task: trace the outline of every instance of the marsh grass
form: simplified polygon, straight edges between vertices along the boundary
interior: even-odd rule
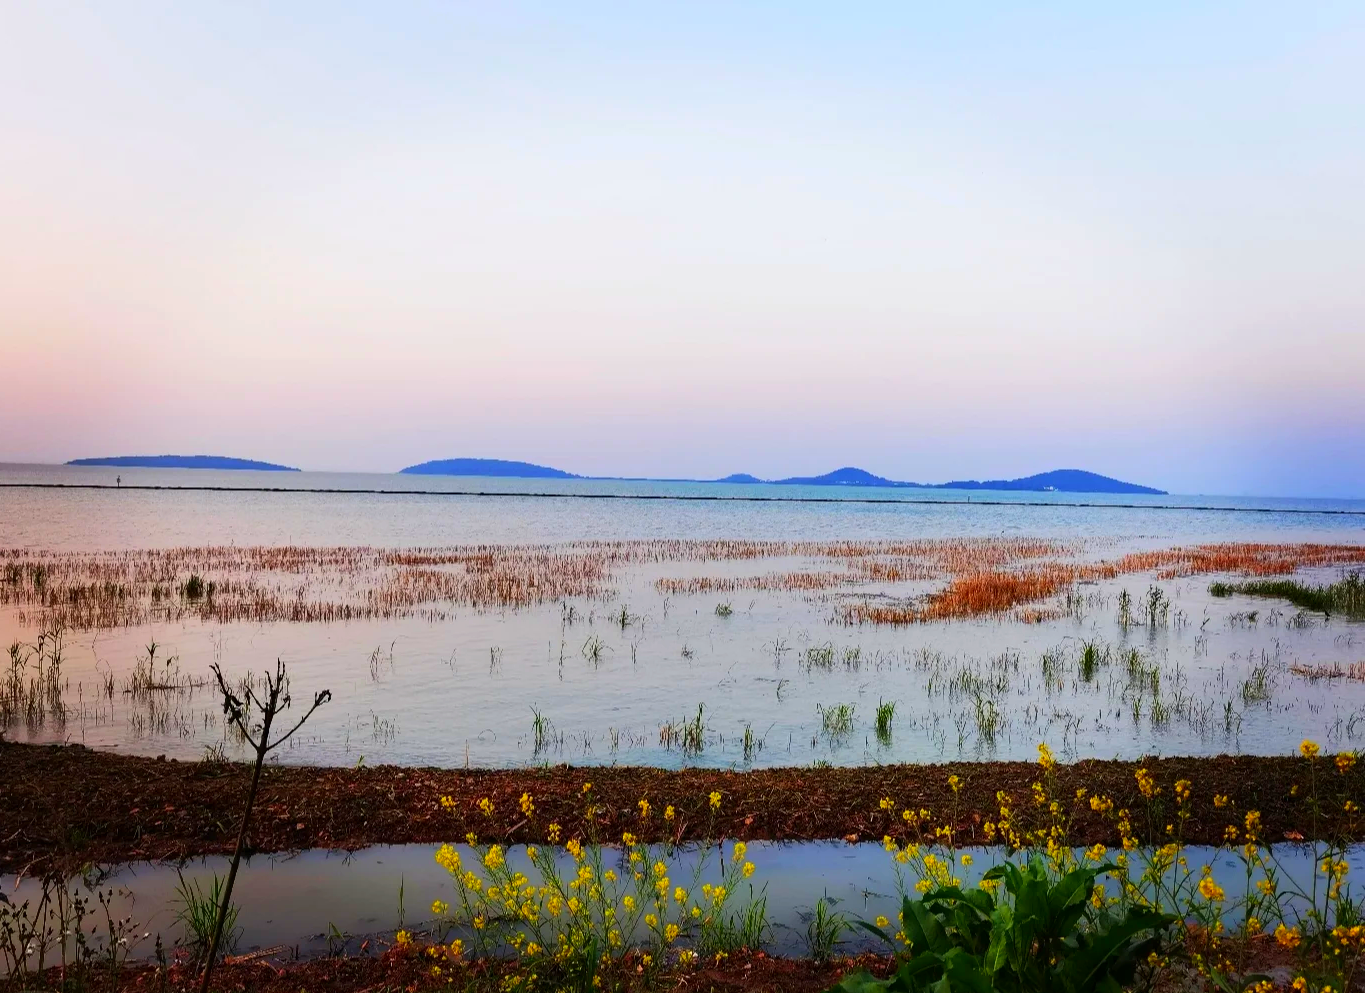
[[[896,707],[895,701],[879,701],[875,717],[875,731],[878,741],[884,745],[888,745],[891,740],[892,728]]]
[[[817,962],[824,962],[831,958],[837,950],[844,936],[851,929],[850,921],[846,915],[833,909],[833,903],[826,893],[818,899],[808,916],[806,933],[807,947],[811,958]]]
[[[832,670],[836,663],[836,653],[835,646],[831,643],[807,647],[802,656],[802,664],[807,670],[816,669],[827,671]]]
[[[612,650],[599,635],[590,635],[581,649],[582,656],[594,665],[600,665],[604,655]]]
[[[207,889],[196,880],[187,880],[181,871],[177,869],[178,880],[173,899],[174,920],[183,927],[187,941],[196,954],[196,962],[206,953],[211,942],[218,908],[223,898],[224,880],[215,873]],[[229,904],[224,920],[224,947],[230,950],[235,944],[240,932],[237,926],[240,907]]]
[[[1094,640],[1083,641],[1078,663],[1078,672],[1082,681],[1088,683],[1093,682],[1100,666],[1108,664],[1110,652],[1108,645]]]
[[[845,737],[852,732],[854,725],[855,704],[841,703],[827,707],[822,704],[817,704],[817,710],[821,719],[822,730],[830,739],[837,739]]]
[[[553,733],[551,724],[538,707],[532,705],[531,710],[533,716],[532,725],[533,747],[535,754],[541,753],[546,747]]]
[[[1148,590],[1143,602],[1147,626],[1153,628],[1167,625],[1170,613],[1170,600],[1162,589],[1155,585],[1151,585]]]
[[[1216,582],[1210,584],[1208,591],[1214,597],[1226,597],[1235,594],[1283,599],[1303,609],[1325,614],[1340,613],[1355,616],[1365,616],[1365,582],[1360,571],[1352,571],[1336,583],[1321,585],[1311,585],[1288,579],[1247,581],[1238,583]]]
[[[19,605],[23,624],[93,629],[178,621],[188,617],[224,622],[333,622],[418,616],[430,620],[448,620],[460,606],[480,610],[516,609],[558,601],[566,626],[579,616],[569,599],[613,596],[616,571],[632,565],[665,562],[750,561],[797,557],[830,564],[828,568],[740,577],[660,578],[654,585],[665,596],[750,589],[808,593],[866,584],[935,581],[945,585],[922,600],[860,602],[836,609],[836,617],[848,623],[921,623],[998,613],[1067,592],[1076,584],[1147,571],[1163,579],[1206,573],[1240,574],[1250,577],[1284,576],[1298,569],[1365,564],[1365,547],[1348,545],[1220,543],[1135,553],[1109,561],[1074,561],[1084,543],[1029,539],[935,539],[876,542],[786,542],[654,539],[533,545],[477,545],[408,549],[312,546],[216,546],[110,552],[62,552],[0,548],[0,605]],[[624,609],[612,619],[632,623],[634,618]]]

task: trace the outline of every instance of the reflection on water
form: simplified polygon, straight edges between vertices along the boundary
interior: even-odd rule
[[[356,953],[368,939],[370,951],[380,950],[399,927],[420,931],[433,926],[429,908],[434,899],[455,900],[450,878],[434,860],[436,845],[377,846],[349,854],[312,850],[288,857],[256,857],[243,865],[233,899],[240,908],[237,953],[285,945],[279,957],[318,957],[346,949]],[[753,878],[757,893],[765,894],[773,931],[769,950],[777,954],[806,955],[806,924],[816,902],[823,896],[851,920],[872,920],[880,914],[894,920],[901,907],[888,854],[877,844],[750,842],[747,855],[759,866]],[[160,933],[168,946],[185,938],[176,920],[178,869],[165,864],[135,863],[115,869],[102,883],[115,891],[114,915],[131,915],[146,939],[132,950],[134,957],[151,957],[154,937]],[[1233,909],[1247,890],[1243,864],[1227,851],[1192,845],[1184,850],[1192,874],[1208,863]],[[1313,846],[1283,844],[1271,846],[1281,873],[1281,891],[1312,886],[1315,867]],[[226,857],[191,861],[179,871],[207,891],[214,874],[226,875]],[[1002,858],[998,849],[972,849],[974,864],[956,870],[968,887]],[[15,903],[38,896],[39,882],[4,877],[0,882]],[[672,861],[674,878],[689,880],[698,852],[684,849]],[[538,881],[522,847],[508,850],[508,861]],[[1354,846],[1347,857],[1352,876],[1365,867],[1365,846]],[[1291,919],[1303,909],[1301,902],[1289,899],[1284,906]],[[875,947],[850,931],[847,947]],[[467,863],[472,857],[466,846],[456,846]]]

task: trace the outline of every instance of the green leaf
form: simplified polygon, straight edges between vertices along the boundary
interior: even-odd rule
[[[992,993],[992,983],[982,970],[981,964],[976,957],[959,948],[955,948],[944,957],[943,965],[945,978],[950,980],[954,990],[964,993]]]
[[[1079,950],[1065,961],[1062,973],[1068,989],[1079,991],[1096,989],[1113,959],[1128,949],[1134,936],[1146,931],[1157,930],[1168,926],[1174,921],[1174,917],[1143,909],[1135,909],[1108,931],[1095,935],[1092,942]]]
[[[942,955],[947,953],[952,947],[952,943],[938,918],[920,900],[910,904],[911,915],[920,934],[924,940],[924,947],[928,950]],[[908,935],[911,925],[911,918],[907,917],[905,924]]]

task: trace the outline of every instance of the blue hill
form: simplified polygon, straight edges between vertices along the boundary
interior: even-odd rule
[[[956,481],[940,484],[940,488],[1007,491],[1055,491],[1060,492],[1164,495],[1167,491],[1126,482],[1091,472],[1073,469],[1061,469],[1012,480]]]
[[[855,467],[843,467],[822,475],[809,477],[791,477],[775,480],[773,483],[791,485],[822,485],[898,487],[913,486],[917,484],[894,481]]]
[[[430,461],[404,468],[399,472],[406,474],[495,477],[514,478],[538,478],[573,479],[582,477],[557,469],[525,462],[496,459],[470,458],[456,458]]]
[[[1086,471],[1070,469],[1055,470],[1017,479],[980,481],[974,480],[929,484],[891,480],[857,467],[846,466],[821,475],[765,480],[748,473],[735,473],[711,482],[745,484],[986,490],[1013,491],[1163,495],[1165,491],[1123,481]],[[562,479],[615,479],[623,477],[585,477],[554,468],[518,461],[475,458],[457,458],[425,462],[402,469],[400,473],[483,477]]]
[[[236,470],[279,471],[298,472],[297,468],[260,461],[208,455],[159,455],[155,456],[126,456],[76,459],[69,461],[66,465],[81,466],[137,467]]]

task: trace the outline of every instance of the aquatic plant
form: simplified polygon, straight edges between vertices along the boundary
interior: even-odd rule
[[[822,729],[825,734],[832,738],[840,738],[852,733],[855,704],[841,703],[827,707],[822,704],[817,704],[817,710],[821,719]]]
[[[897,704],[893,701],[879,701],[875,717],[875,732],[879,741],[884,744],[889,744],[891,737],[891,730]]]
[[[203,888],[197,880],[187,880],[177,867],[177,884],[173,900],[174,920],[182,926],[198,958],[206,955],[212,941],[219,906],[224,902],[224,880],[215,873],[207,889]],[[225,947],[230,949],[235,943],[240,932],[236,925],[240,908],[230,902],[224,919]]]
[[[1133,553],[1114,560],[1075,561],[1082,543],[1032,539],[983,538],[904,541],[845,541],[647,540],[562,543],[555,545],[480,545],[406,549],[311,546],[212,546],[109,552],[64,552],[0,548],[0,605],[20,605],[22,622],[82,629],[126,626],[191,617],[227,622],[325,622],[419,616],[434,620],[448,618],[459,605],[477,610],[519,608],[558,601],[566,627],[580,616],[571,598],[611,596],[614,571],[636,564],[665,562],[748,561],[792,557],[828,562],[832,567],[747,576],[662,578],[654,585],[664,595],[770,589],[804,593],[839,587],[926,580],[946,583],[923,603],[863,602],[840,609],[839,616],[850,623],[918,623],[996,613],[1045,600],[1079,583],[1146,571],[1162,579],[1201,573],[1240,574],[1256,577],[1290,574],[1297,569],[1365,564],[1365,547],[1348,545],[1221,543]],[[326,576],[326,583],[309,583],[309,576]],[[635,621],[623,606],[625,623]]]
[[[1103,664],[1107,664],[1109,657],[1109,646],[1094,640],[1088,640],[1083,642],[1078,664],[1078,671],[1082,681],[1088,683],[1094,680],[1097,669]]]
[[[1329,614],[1336,612],[1351,615],[1365,615],[1365,584],[1359,571],[1353,571],[1337,582],[1324,585],[1310,585],[1291,580],[1263,580],[1237,583],[1215,582],[1209,585],[1210,596],[1225,597],[1235,594],[1283,599],[1304,609]]]
[[[808,917],[806,932],[807,949],[810,956],[815,962],[823,962],[829,959],[837,950],[845,934],[850,930],[851,924],[847,916],[841,912],[833,910],[833,905],[827,894],[823,894],[816,902]]]

